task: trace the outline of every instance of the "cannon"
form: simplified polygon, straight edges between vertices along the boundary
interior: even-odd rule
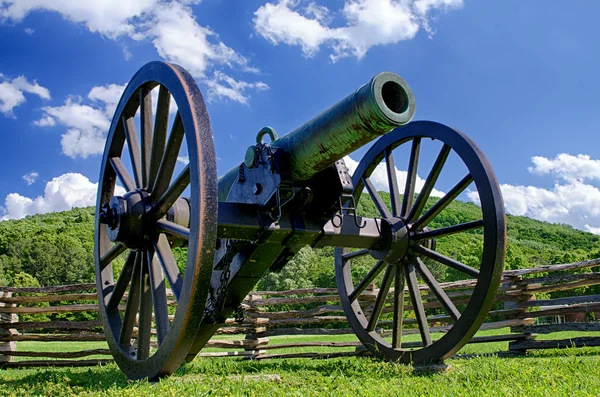
[[[416,104],[408,83],[393,73],[380,73],[353,93],[313,119],[281,138],[271,126],[262,128],[238,165],[218,179],[211,125],[203,97],[193,78],[179,65],[152,61],[141,68],[128,84],[115,111],[102,158],[96,209],[94,252],[100,313],[108,345],[117,364],[130,379],[154,379],[171,374],[185,361],[193,359],[229,316],[239,312],[241,302],[267,271],[278,271],[303,247],[333,247],[335,275],[340,301],[350,326],[366,348],[379,358],[406,363],[441,361],[457,352],[477,331],[491,307],[500,282],[505,252],[505,216],[501,193],[492,168],[479,148],[462,132],[432,121],[412,121]],[[469,186],[469,193],[478,197],[477,217],[434,228],[427,227]],[[473,294],[454,301],[444,292],[431,267],[444,266],[474,283]],[[476,233],[480,244],[476,257],[461,261],[443,249],[447,236],[459,233]],[[450,157],[462,165],[465,175],[437,201],[429,199]],[[342,158],[376,139],[351,176]],[[406,183],[399,185],[395,160],[400,150],[405,155]],[[378,215],[364,216],[358,206],[362,192]],[[444,312],[428,318],[429,303],[436,300]],[[430,162],[425,180],[418,179],[419,162]],[[361,299],[373,282],[380,287],[371,299]],[[382,168],[389,196],[377,190]],[[421,156],[428,144],[434,144],[435,156]],[[417,332],[421,341],[406,342],[404,336]],[[431,320],[444,324],[441,337]]]

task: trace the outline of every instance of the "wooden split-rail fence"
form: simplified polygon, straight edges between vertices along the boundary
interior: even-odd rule
[[[580,331],[584,336],[586,332],[600,331],[600,321],[582,322],[586,317],[593,318],[595,313],[600,314],[600,294],[576,295],[582,288],[600,284],[600,272],[591,271],[594,266],[600,269],[600,258],[582,262],[506,271],[494,305],[480,330],[511,329],[504,334],[474,337],[470,343],[509,341],[510,351],[523,352],[531,349],[594,346],[600,346],[600,337],[583,336],[569,339],[537,340],[535,335],[567,331]],[[228,319],[206,346],[210,350],[199,355],[204,357],[227,356],[244,356],[256,359],[287,357],[332,357],[368,354],[358,341],[339,342],[321,341],[278,343],[276,336],[352,334],[340,305],[336,289],[320,288],[309,288],[285,291],[256,291],[248,295],[243,304],[245,315],[243,321]],[[110,351],[106,348],[83,349],[75,343],[69,343],[70,349],[42,349],[28,348],[20,342],[102,342],[104,337],[100,320],[72,321],[67,319],[75,313],[87,313],[89,317],[97,317],[98,307],[94,284],[23,288],[0,287],[0,366],[9,367],[34,366],[85,366],[110,362]],[[467,302],[476,280],[462,280],[440,284],[457,307]],[[433,314],[428,317],[431,332],[446,332],[451,326],[452,318],[443,314]],[[419,286],[426,309],[442,308],[425,284]],[[358,299],[375,301],[378,290],[371,286]],[[559,291],[566,291],[572,296],[550,299],[535,299]],[[416,323],[414,316],[410,317],[411,306],[408,297],[404,308],[409,315],[404,324]],[[50,315],[54,320],[22,320],[30,315]],[[385,336],[390,333],[385,327],[388,323],[383,319],[379,332]],[[403,329],[403,335],[418,334],[417,326],[413,329]],[[418,347],[421,342],[406,342],[403,347]],[[326,347],[327,352],[310,351],[318,348]],[[222,335],[240,335],[233,339]],[[390,290],[390,302],[394,294]]]

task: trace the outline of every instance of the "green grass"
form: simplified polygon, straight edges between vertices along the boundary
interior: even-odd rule
[[[600,348],[589,348],[540,351],[521,357],[497,357],[493,353],[507,350],[507,342],[492,343],[467,345],[460,353],[474,355],[466,358],[460,356],[446,361],[452,367],[444,373],[415,374],[411,366],[388,363],[366,357],[355,357],[323,360],[305,359],[281,359],[252,361],[235,358],[199,358],[183,366],[172,376],[154,384],[143,381],[128,382],[115,364],[90,368],[57,368],[0,370],[0,396],[38,395],[43,396],[138,396],[142,395],[181,396],[191,395],[238,396],[311,396],[315,395],[336,396],[522,396],[600,396]],[[19,350],[76,350],[106,347],[102,342],[73,343],[30,342],[19,344]],[[322,340],[347,341],[356,340],[353,335],[318,337],[307,336],[271,338],[271,343],[279,343]],[[561,339],[583,335],[575,332],[563,332],[550,335],[540,335],[537,339]],[[262,380],[251,380],[246,377],[277,374],[282,381]],[[505,330],[482,331],[478,335],[506,334]],[[296,349],[296,351],[332,351],[327,348]]]

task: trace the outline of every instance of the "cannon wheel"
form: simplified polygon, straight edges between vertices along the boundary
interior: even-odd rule
[[[102,161],[96,211],[95,234],[95,261],[100,312],[107,341],[116,362],[128,377],[134,379],[146,378],[153,379],[169,374],[176,370],[187,356],[203,318],[212,270],[217,231],[217,177],[213,139],[207,111],[201,94],[193,78],[182,67],[162,62],[151,62],[142,67],[134,76],[122,95],[110,128]],[[185,190],[189,191],[189,226],[185,227],[166,220],[165,215]],[[170,245],[174,235],[189,242],[184,271],[180,270]],[[177,176],[173,176],[184,137],[190,162]],[[178,109],[168,134],[171,97]],[[117,178],[128,193],[114,197]],[[158,87],[159,91],[155,117],[151,91]],[[168,306],[167,295],[176,301],[175,314]],[[112,204],[125,201],[122,212]],[[140,135],[136,130],[136,113],[139,117]],[[131,165],[124,157],[127,150]],[[126,303],[121,303],[127,291]],[[119,238],[110,237],[121,233]]]
[[[384,220],[400,219],[407,230],[403,257],[377,259],[376,252],[365,250],[353,251],[340,247],[335,248],[336,280],[343,308],[351,326],[362,343],[375,355],[385,359],[407,363],[428,363],[440,361],[454,354],[469,341],[484,321],[493,302],[501,279],[505,254],[505,216],[500,189],[490,165],[480,149],[462,132],[434,122],[418,121],[396,129],[380,139],[371,147],[353,174],[354,194],[356,202],[365,188]],[[473,181],[480,199],[482,219],[442,227],[431,231],[426,226],[466,189]],[[475,233],[483,231],[480,265],[472,267],[440,253],[444,236],[457,233]],[[463,301],[455,304],[443,290],[428,267],[436,262],[454,269],[465,277],[477,280],[472,295],[462,296]],[[428,210],[424,207],[451,152],[456,153],[468,170],[467,175]],[[431,140],[441,141],[443,145],[416,200],[415,189],[419,157],[423,145],[432,144]],[[399,190],[392,151],[404,143],[410,147],[406,182],[402,197]],[[375,188],[370,178],[376,167],[385,161],[391,204],[389,208]],[[370,270],[363,277],[353,276],[352,263],[362,256],[368,260]],[[378,281],[382,273],[380,288],[374,300],[359,298],[373,281]],[[432,334],[438,330],[429,326],[431,319],[449,323],[447,332],[436,340]],[[429,303],[437,301],[437,307],[444,308],[444,314],[427,318],[425,301]],[[415,313],[404,319],[405,284]],[[403,334],[414,333],[418,330],[421,341],[403,341]],[[426,295],[422,297],[417,279],[417,274],[427,285]],[[392,284],[394,288],[390,306],[385,306]],[[402,323],[416,324],[408,333]],[[390,317],[385,321],[383,313]]]

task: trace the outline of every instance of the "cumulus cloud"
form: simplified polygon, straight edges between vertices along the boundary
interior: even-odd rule
[[[31,173],[26,174],[22,177],[28,185],[32,185],[36,181],[39,176],[39,173],[34,171],[30,172]]]
[[[33,123],[42,127],[50,127],[58,124],[67,128],[66,132],[61,137],[61,144],[63,153],[71,158],[79,157],[86,158],[93,155],[102,154],[106,137],[115,108],[125,87],[124,85],[110,84],[109,85],[93,87],[87,95],[88,103],[84,103],[84,98],[74,96],[68,97],[63,105],[54,107],[48,106],[42,108],[44,114],[40,120]]]
[[[143,16],[156,6],[159,0],[118,0],[84,1],[71,0],[61,1],[33,0],[3,0],[0,4],[0,18],[17,22],[21,21],[32,12],[40,10],[57,12],[64,18],[72,22],[84,24],[90,31],[99,33],[110,38],[115,38],[121,35],[128,35],[134,37],[138,35],[134,20]]]
[[[550,189],[533,186],[502,184],[501,188],[507,213],[524,216],[548,222],[569,224],[576,228],[594,233],[600,234],[600,189],[587,181],[600,181],[600,160],[595,160],[586,155],[580,154],[576,156],[563,153],[552,159],[537,156],[532,158],[533,166],[528,168],[529,172],[535,175],[554,177],[554,186]],[[479,202],[475,192],[469,192],[469,198],[475,202]]]
[[[5,20],[19,22],[30,13],[41,10],[57,12],[67,20],[82,24],[89,30],[115,40],[125,36],[138,41],[151,41],[159,55],[167,61],[177,63],[188,69],[193,76],[212,87],[223,85],[217,80],[213,80],[213,71],[222,72],[223,67],[244,72],[257,73],[257,69],[250,66],[248,59],[221,41],[216,33],[209,28],[198,23],[190,6],[200,2],[196,0],[117,0],[83,1],[70,0],[64,1],[28,0],[2,0],[0,4],[0,21]],[[213,98],[225,98],[246,104],[249,98],[248,91],[252,89],[262,90],[265,84],[261,82],[247,82],[237,79],[235,84],[227,84],[224,89],[208,88],[217,93]],[[127,47],[123,47],[124,58],[128,59],[131,55]]]
[[[178,156],[177,158],[177,162],[179,162],[185,165],[189,164],[189,156]]]
[[[377,190],[389,192],[389,188],[387,176],[387,171],[385,162],[381,162],[375,169],[369,178]],[[349,170],[350,174],[353,175],[360,163],[348,156],[344,156],[344,161]],[[407,171],[400,170],[395,168],[399,188],[403,190],[406,183]],[[416,177],[415,193],[419,193],[424,185],[425,180],[418,176]],[[446,193],[433,188],[431,196],[436,197],[443,197]]]
[[[576,156],[564,153],[558,155],[553,159],[549,159],[544,157],[536,156],[532,158],[533,166],[528,168],[529,172],[539,175],[550,175],[561,179],[565,181],[573,181],[600,180],[600,160],[591,159],[589,155],[580,154]]]
[[[84,207],[94,205],[96,201],[97,183],[92,183],[88,178],[81,174],[77,173],[67,173],[54,178],[46,184],[44,191],[44,195],[33,198],[26,197],[16,193],[11,193],[6,196],[3,215],[1,214],[0,220],[19,219],[29,215],[68,210],[77,207]],[[116,194],[124,194],[123,189],[117,186]]]
[[[46,88],[38,84],[36,81],[30,82],[23,75],[13,79],[9,79],[0,73],[0,112],[4,113],[7,116],[13,116],[13,109],[18,106],[26,102],[25,93],[35,95],[42,99],[50,100],[50,91]]]
[[[443,11],[463,7],[463,0],[344,0],[342,9],[333,10],[313,2],[294,0],[278,0],[259,7],[254,14],[254,27],[256,32],[273,44],[283,44],[300,46],[305,56],[311,57],[323,46],[330,47],[332,52],[330,56],[333,61],[350,56],[361,59],[371,47],[396,43],[414,38],[421,27],[432,34],[429,22],[430,14],[435,11]],[[337,18],[341,22],[332,27]]]
[[[205,82],[208,88],[208,100],[212,101],[220,99],[226,99],[235,101],[244,104],[248,105],[248,96],[245,95],[246,91],[250,89],[261,90],[266,90],[269,88],[265,83],[261,82],[250,83],[243,81],[238,81],[227,75],[225,73],[216,71],[212,80],[206,80]]]

